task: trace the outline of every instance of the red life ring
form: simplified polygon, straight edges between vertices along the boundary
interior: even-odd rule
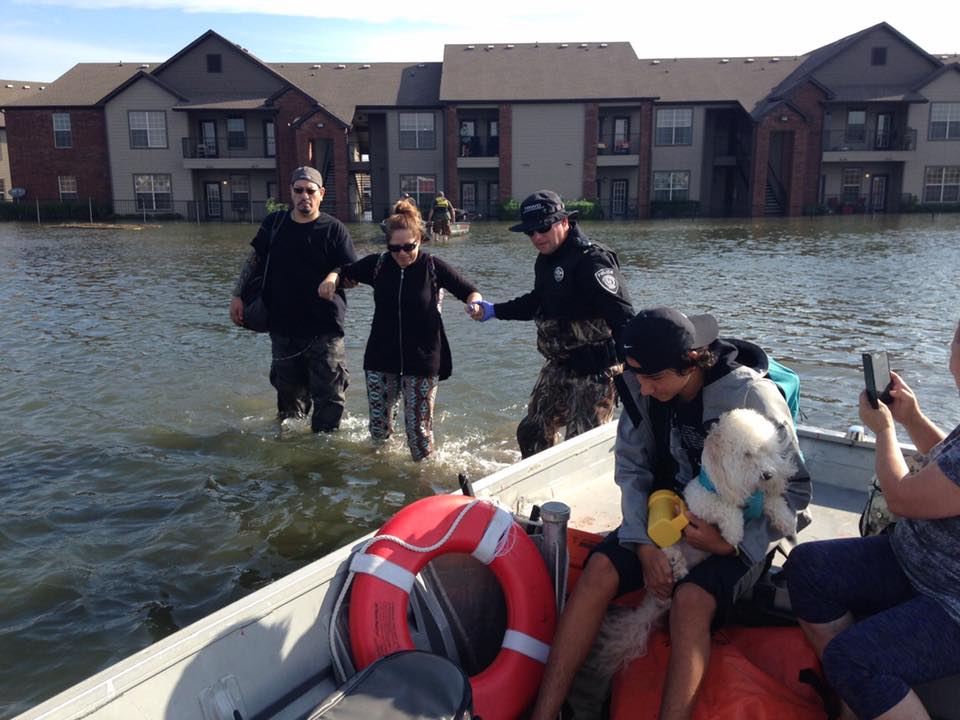
[[[440,546],[428,552],[416,552],[391,541],[374,542],[352,560],[350,569],[356,572],[349,607],[350,641],[358,670],[389,654],[414,648],[407,621],[409,594],[416,574],[435,557],[449,553],[468,553],[489,565],[503,589],[507,610],[507,627],[501,649],[490,666],[471,678],[476,713],[486,720],[516,719],[532,700],[539,686],[556,623],[555,599],[547,569],[533,541],[516,525],[511,514],[493,504],[460,495],[439,495],[422,499],[399,511],[377,534],[394,536],[420,548],[438,544],[466,505],[474,501],[451,536]],[[509,548],[504,554],[494,555],[498,545]],[[505,543],[500,542],[507,532],[512,534]]]

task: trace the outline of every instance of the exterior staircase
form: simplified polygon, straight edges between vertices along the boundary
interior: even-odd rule
[[[766,187],[764,209],[763,216],[783,216],[785,213],[784,208],[777,196],[777,194],[771,182],[767,181]]]

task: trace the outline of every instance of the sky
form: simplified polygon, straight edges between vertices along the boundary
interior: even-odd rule
[[[952,2],[916,6],[903,0],[874,0],[858,3],[818,0],[713,0],[605,2],[596,6],[584,0],[556,0],[538,3],[503,0],[463,3],[406,3],[365,0],[319,2],[280,0],[0,0],[0,79],[50,82],[79,62],[159,62],[165,60],[211,28],[266,62],[330,62],[441,61],[444,43],[572,42],[629,41],[640,58],[798,55],[884,20],[925,50],[935,54],[960,52],[960,6]]]

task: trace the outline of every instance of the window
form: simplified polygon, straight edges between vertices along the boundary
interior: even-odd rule
[[[401,113],[399,115],[399,139],[400,149],[435,149],[434,113]]]
[[[55,148],[72,148],[72,137],[70,117],[69,113],[53,113],[53,126],[54,132]]]
[[[59,176],[58,180],[60,199],[62,201],[78,200],[78,189],[77,178],[74,176]]]
[[[689,171],[664,171],[654,173],[654,183],[653,200],[671,202],[687,201],[689,197]]]
[[[6,199],[5,192],[6,194],[5,180],[4,178],[0,178],[0,203]]]
[[[265,157],[276,157],[275,123],[271,119],[264,122],[264,147]]]
[[[413,197],[418,207],[425,208],[432,206],[436,193],[436,181],[435,176],[429,175],[400,175],[400,189],[401,193],[407,193]]]
[[[222,55],[218,53],[216,54],[206,54],[206,65],[208,73],[222,73]]]
[[[692,145],[692,109],[681,109],[658,109],[656,117],[656,145]]]
[[[167,148],[167,135],[164,111],[128,111],[128,118],[131,148]]]
[[[227,133],[228,149],[245,149],[247,145],[245,122],[244,118],[228,118],[227,123]]]
[[[172,206],[171,176],[167,174],[142,174],[134,176],[135,193],[138,211],[147,210],[153,211],[162,210],[170,210]]]
[[[881,66],[886,65],[887,49],[886,47],[873,47],[871,50],[871,66]]]
[[[844,204],[853,203],[858,203],[860,199],[863,174],[862,168],[844,168],[842,173],[841,192],[841,200]]]
[[[931,103],[929,139],[950,140],[960,139],[960,103]]]
[[[948,166],[944,167],[927,167],[925,175],[924,202],[932,202],[939,203],[960,201],[960,166]]]
[[[231,197],[234,211],[245,212],[249,209],[250,192],[249,176],[245,175],[231,175],[230,179]]]
[[[866,139],[866,112],[863,110],[850,110],[847,114],[847,122],[845,134],[845,142],[850,143],[863,143]]]
[[[267,181],[266,186],[266,196],[271,199],[276,200],[278,199],[277,190],[277,183],[272,181]]]

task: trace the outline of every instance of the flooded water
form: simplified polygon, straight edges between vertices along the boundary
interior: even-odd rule
[[[458,471],[479,478],[518,459],[513,432],[539,368],[533,324],[501,321],[473,324],[452,297],[445,304],[445,320],[454,355],[454,376],[440,387],[436,431],[440,452],[432,462],[413,464],[401,439],[377,451],[368,443],[361,360],[372,310],[370,289],[361,287],[349,295],[347,346],[352,380],[343,430],[332,436],[313,436],[305,424],[276,431],[273,389],[268,385],[269,340],[231,326],[226,313],[230,292],[253,230],[251,226],[166,225],[137,231],[62,229],[0,223],[0,508],[0,717],[12,716],[75,682],[369,530],[413,498],[454,488]],[[585,224],[586,233],[618,250],[636,307],[663,304],[716,313],[724,334],[756,341],[801,373],[807,423],[843,430],[856,419],[860,350],[885,348],[917,391],[928,416],[950,428],[960,420],[960,405],[947,368],[947,344],[959,315],[960,216],[884,218],[841,218],[681,223]],[[504,224],[486,224],[433,250],[473,278],[491,301],[509,299],[531,288],[534,251],[525,237],[508,233]],[[372,225],[351,227],[361,254],[378,250]]]

